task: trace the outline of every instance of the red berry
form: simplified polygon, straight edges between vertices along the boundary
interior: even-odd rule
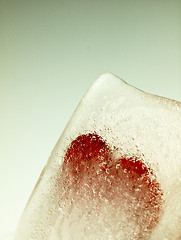
[[[78,136],[70,145],[67,150],[65,155],[64,162],[62,167],[66,173],[66,180],[69,187],[73,189],[73,193],[72,197],[76,199],[78,195],[81,200],[81,202],[87,204],[91,203],[95,201],[104,204],[104,200],[110,203],[115,209],[117,211],[126,213],[134,223],[141,229],[139,233],[141,237],[143,231],[151,231],[156,225],[159,219],[161,212],[163,200],[162,199],[163,194],[160,185],[155,176],[152,169],[148,167],[136,156],[115,158],[111,149],[103,138],[102,138],[95,133],[90,133]]]

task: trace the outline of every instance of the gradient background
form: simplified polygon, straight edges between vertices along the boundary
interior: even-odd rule
[[[0,0],[0,121],[0,187],[1,191],[0,204],[0,236],[13,231],[34,186],[55,144],[74,110],[87,89],[102,72],[109,71],[122,78],[130,84],[145,91],[181,101],[181,0],[175,0],[109,0],[84,1],[44,0],[18,0]]]

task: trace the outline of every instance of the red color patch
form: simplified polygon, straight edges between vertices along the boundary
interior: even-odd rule
[[[134,221],[140,227],[140,236],[142,235],[142,231],[151,231],[156,225],[159,219],[163,201],[162,198],[163,194],[159,184],[154,174],[152,169],[147,167],[137,156],[132,156],[128,158],[123,157],[118,159],[114,158],[112,151],[105,141],[95,133],[90,133],[78,136],[69,146],[66,152],[62,168],[66,172],[67,180],[67,184],[70,183],[76,193],[77,190],[81,198],[86,201],[97,198],[101,202],[103,198],[112,203],[114,202],[114,207],[125,206],[129,207],[125,211],[133,217]]]

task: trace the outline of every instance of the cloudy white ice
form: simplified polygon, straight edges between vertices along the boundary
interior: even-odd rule
[[[181,118],[181,103],[143,92],[127,84],[122,80],[109,73],[104,73],[96,81],[88,91],[78,106],[63,133],[55,146],[47,163],[33,191],[21,218],[15,236],[15,240],[107,240],[149,240],[181,240]]]

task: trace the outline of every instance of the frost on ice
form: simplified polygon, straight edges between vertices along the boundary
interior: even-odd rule
[[[127,84],[112,74],[104,73],[91,87],[79,105],[55,147],[28,202],[21,219],[14,240],[90,240],[159,240],[181,240],[181,180],[181,103],[145,93]]]

